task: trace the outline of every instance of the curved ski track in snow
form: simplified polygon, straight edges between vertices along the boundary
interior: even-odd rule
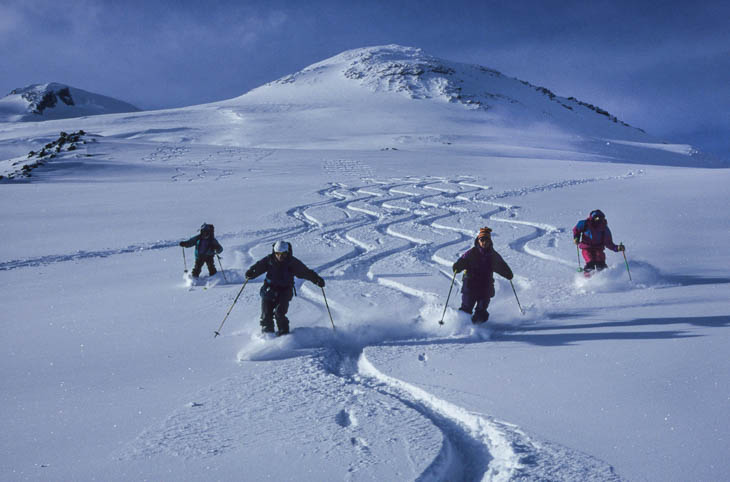
[[[332,184],[319,192],[324,200],[290,209],[287,214],[301,223],[300,233],[292,232],[295,244],[306,244],[306,237],[314,237],[329,244],[350,245],[346,254],[315,267],[331,283],[343,282],[374,283],[403,297],[420,300],[421,305],[436,304],[442,295],[418,286],[417,277],[440,271],[446,280],[451,277],[450,265],[465,247],[470,246],[479,226],[496,221],[532,231],[506,243],[515,254],[572,267],[571,262],[531,247],[534,240],[559,236],[565,229],[541,223],[517,219],[517,207],[496,200],[607,179],[588,179],[572,180],[492,194],[492,188],[467,179],[413,178],[388,180],[365,179],[365,185]],[[413,328],[380,336],[367,331],[367,327],[355,328],[354,343],[346,329],[338,329],[329,349],[321,352],[325,371],[387,398],[418,413],[442,432],[443,442],[440,452],[420,475],[418,480],[542,480],[554,478],[565,480],[618,480],[610,466],[591,457],[556,445],[535,441],[515,427],[483,415],[469,412],[420,388],[382,373],[367,359],[362,339],[368,339],[365,345],[376,345],[387,340],[414,338]],[[317,306],[324,320],[327,316],[317,291],[305,284],[300,290],[300,297]],[[349,313],[345,299],[341,302],[335,298],[328,301],[337,319],[347,319]],[[403,268],[403,273],[391,273],[394,266]],[[414,322],[425,322],[422,314]],[[423,338],[434,335],[425,330]]]
[[[461,408],[418,387],[380,372],[367,358],[367,347],[395,340],[440,338],[464,336],[462,328],[433,328],[433,308],[441,303],[444,293],[435,293],[428,281],[440,272],[445,283],[451,279],[451,263],[472,243],[479,227],[496,222],[512,225],[520,236],[510,240],[508,233],[495,232],[495,245],[505,256],[528,256],[537,261],[572,267],[573,263],[532,246],[537,240],[552,240],[565,232],[562,228],[519,218],[519,208],[503,202],[506,198],[615,178],[571,180],[501,192],[469,178],[408,177],[388,180],[367,178],[351,184],[332,183],[318,192],[320,200],[291,208],[283,214],[287,220],[276,229],[222,235],[246,240],[230,249],[252,260],[272,242],[284,236],[300,249],[309,246],[312,250],[328,248],[326,259],[314,268],[332,285],[352,286],[344,293],[373,292],[393,305],[394,319],[409,322],[391,325],[384,331],[365,323],[338,324],[336,333],[332,333],[319,290],[306,283],[299,286],[299,298],[326,326],[294,329],[292,336],[257,344],[258,348],[238,356],[254,360],[281,359],[276,352],[278,346],[291,358],[302,348],[307,355],[297,365],[302,371],[300,392],[313,392],[323,407],[337,401],[343,408],[330,415],[340,427],[354,430],[359,413],[406,412],[409,427],[423,425],[423,433],[437,429],[442,444],[428,463],[411,462],[417,480],[617,480],[610,466],[596,459],[559,446],[535,440],[512,425]],[[145,431],[119,456],[133,457],[162,452],[179,456],[212,456],[237,447],[235,428],[251,422],[239,394],[252,388],[229,378],[210,388],[192,406],[174,413],[159,426]],[[0,270],[176,246],[176,240],[120,249],[1,262]],[[328,300],[336,320],[353,320],[376,301],[332,298]],[[385,464],[384,459],[369,448],[366,435],[356,435],[349,439],[360,455],[349,469],[354,471]],[[343,387],[354,386],[378,399],[378,409],[364,407],[374,402],[361,400]],[[411,307],[422,307],[419,317],[397,312],[399,300]],[[383,415],[381,430],[398,430],[398,423]],[[274,394],[283,398],[296,397],[297,387]],[[260,388],[253,396],[268,397]]]

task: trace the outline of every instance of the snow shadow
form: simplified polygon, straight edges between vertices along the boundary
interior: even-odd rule
[[[645,318],[622,321],[591,323],[554,325],[524,328],[519,328],[520,333],[511,332],[515,328],[507,327],[495,327],[494,341],[514,341],[527,343],[540,346],[565,346],[587,341],[671,339],[696,337],[705,335],[695,334],[680,330],[650,331],[619,331],[597,332],[593,333],[584,331],[578,332],[565,332],[569,330],[591,330],[607,328],[628,328],[646,326],[686,325],[717,328],[730,327],[730,316],[708,316],[704,317]],[[542,331],[555,331],[563,330],[559,333],[536,333]]]
[[[702,285],[725,284],[730,283],[730,278],[716,277],[706,277],[690,275],[663,275],[664,279],[673,286],[689,286]]]
[[[709,285],[716,284],[730,284],[730,277],[708,277],[679,274],[670,274],[664,273],[649,263],[641,261],[629,261],[629,266],[631,279],[624,263],[614,265],[602,271],[594,273],[590,278],[586,278],[582,273],[576,273],[574,280],[574,287],[579,294],[591,293],[604,293],[628,291],[637,288],[666,288],[680,286]]]

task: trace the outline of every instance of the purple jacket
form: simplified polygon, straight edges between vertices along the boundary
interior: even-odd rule
[[[611,232],[605,220],[595,224],[590,217],[586,219],[579,221],[573,229],[573,238],[579,240],[579,248],[584,250],[599,249],[603,251],[604,247],[616,252],[618,252],[618,246],[613,243]]]
[[[507,279],[513,279],[513,274],[510,268],[500,255],[490,246],[485,249],[481,248],[475,240],[475,245],[464,253],[453,266],[454,272],[460,272],[466,270],[463,280],[462,292],[472,293],[476,296],[486,296],[490,298],[495,294],[493,273],[496,272]]]

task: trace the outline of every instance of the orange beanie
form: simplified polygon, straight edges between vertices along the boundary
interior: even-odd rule
[[[491,234],[492,230],[486,226],[481,228],[477,237],[478,238],[486,238],[491,239]]]

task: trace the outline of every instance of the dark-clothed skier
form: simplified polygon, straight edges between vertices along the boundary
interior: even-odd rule
[[[261,259],[251,266],[245,273],[247,279],[255,278],[266,272],[266,277],[260,291],[261,301],[261,315],[260,324],[264,333],[274,333],[274,317],[278,328],[277,335],[289,334],[289,320],[287,314],[289,303],[293,296],[294,282],[294,277],[303,278],[323,288],[326,282],[315,272],[307,267],[298,259],[293,257],[291,243],[284,241],[277,241],[273,246],[272,253]]]
[[[590,213],[587,219],[579,221],[573,229],[573,236],[575,244],[582,250],[582,255],[586,262],[584,267],[584,271],[588,276],[594,269],[599,271],[603,269],[607,268],[604,247],[616,252],[625,251],[624,244],[615,245],[612,239],[612,235],[607,223],[605,215],[601,210],[595,210]]]
[[[195,246],[195,263],[192,272],[192,278],[198,278],[201,272],[203,264],[207,265],[209,275],[212,276],[217,272],[214,262],[214,256],[223,251],[223,249],[219,242],[215,239],[213,225],[204,223],[200,229],[200,233],[185,241],[178,243],[185,248]]]
[[[483,226],[474,242],[474,246],[464,253],[453,266],[453,271],[456,273],[467,270],[463,277],[461,310],[472,315],[472,309],[476,308],[472,317],[473,323],[482,323],[488,320],[489,316],[487,309],[491,299],[495,294],[493,273],[497,273],[509,280],[513,279],[513,274],[510,268],[500,255],[494,250],[491,235],[491,229]]]

